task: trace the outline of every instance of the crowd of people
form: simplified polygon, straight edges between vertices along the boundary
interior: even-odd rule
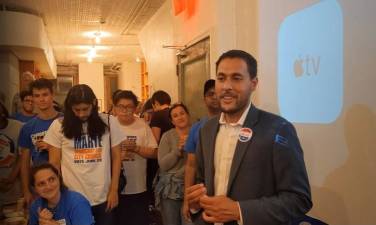
[[[67,94],[62,111],[57,110],[51,81],[44,79],[28,79],[28,87],[16,97],[17,111],[10,116],[5,106],[0,103],[0,200],[5,203],[13,202],[22,196],[29,211],[29,224],[51,225],[56,224],[89,225],[115,224],[146,225],[159,222],[150,213],[156,211],[160,213],[163,225],[204,224],[287,224],[305,214],[312,206],[309,183],[302,150],[295,130],[291,123],[280,117],[256,108],[250,98],[258,83],[256,59],[245,51],[232,50],[223,54],[216,63],[216,79],[205,81],[203,96],[208,115],[198,121],[191,121],[188,107],[181,102],[172,104],[169,94],[162,90],[156,91],[148,101],[141,103],[131,90],[116,90],[112,97],[113,105],[109,113],[99,112],[97,97],[88,85],[80,84],[73,86]],[[120,182],[123,176],[127,183]]]

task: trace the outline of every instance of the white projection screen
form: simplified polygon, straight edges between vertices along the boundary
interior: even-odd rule
[[[314,207],[309,214],[330,224],[376,224],[376,90],[376,24],[376,1],[370,0],[326,0],[322,1],[302,0],[259,0],[259,87],[257,95],[257,101],[260,107],[270,111],[276,112],[295,124],[302,144],[312,189]]]

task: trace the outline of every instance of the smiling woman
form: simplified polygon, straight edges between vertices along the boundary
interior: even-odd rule
[[[95,223],[91,211],[90,203],[82,195],[77,192],[68,190],[64,185],[57,169],[47,162],[36,166],[32,168],[31,173],[30,185],[32,186],[35,191],[40,197],[33,202],[30,209],[30,225],[45,224],[62,224],[71,225],[75,224],[90,225]]]

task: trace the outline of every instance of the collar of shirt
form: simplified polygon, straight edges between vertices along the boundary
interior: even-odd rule
[[[240,118],[236,123],[229,123],[229,125],[234,126],[243,126],[245,120],[251,106],[252,102],[250,100],[246,109],[245,109]],[[219,123],[221,125],[223,125],[228,124],[226,120],[225,119],[224,113],[222,112],[220,116]]]

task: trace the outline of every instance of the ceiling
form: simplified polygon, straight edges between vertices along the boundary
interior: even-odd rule
[[[92,46],[96,45],[96,56],[92,62],[111,63],[130,61],[135,61],[137,57],[142,58],[142,53],[137,36],[139,32],[147,22],[162,5],[167,0],[0,0],[1,7],[10,10],[25,12],[34,14],[39,16],[43,19],[49,40],[52,46],[57,63],[62,64],[74,64],[87,61],[87,54]],[[95,44],[93,33],[99,30],[103,33],[100,44]]]

